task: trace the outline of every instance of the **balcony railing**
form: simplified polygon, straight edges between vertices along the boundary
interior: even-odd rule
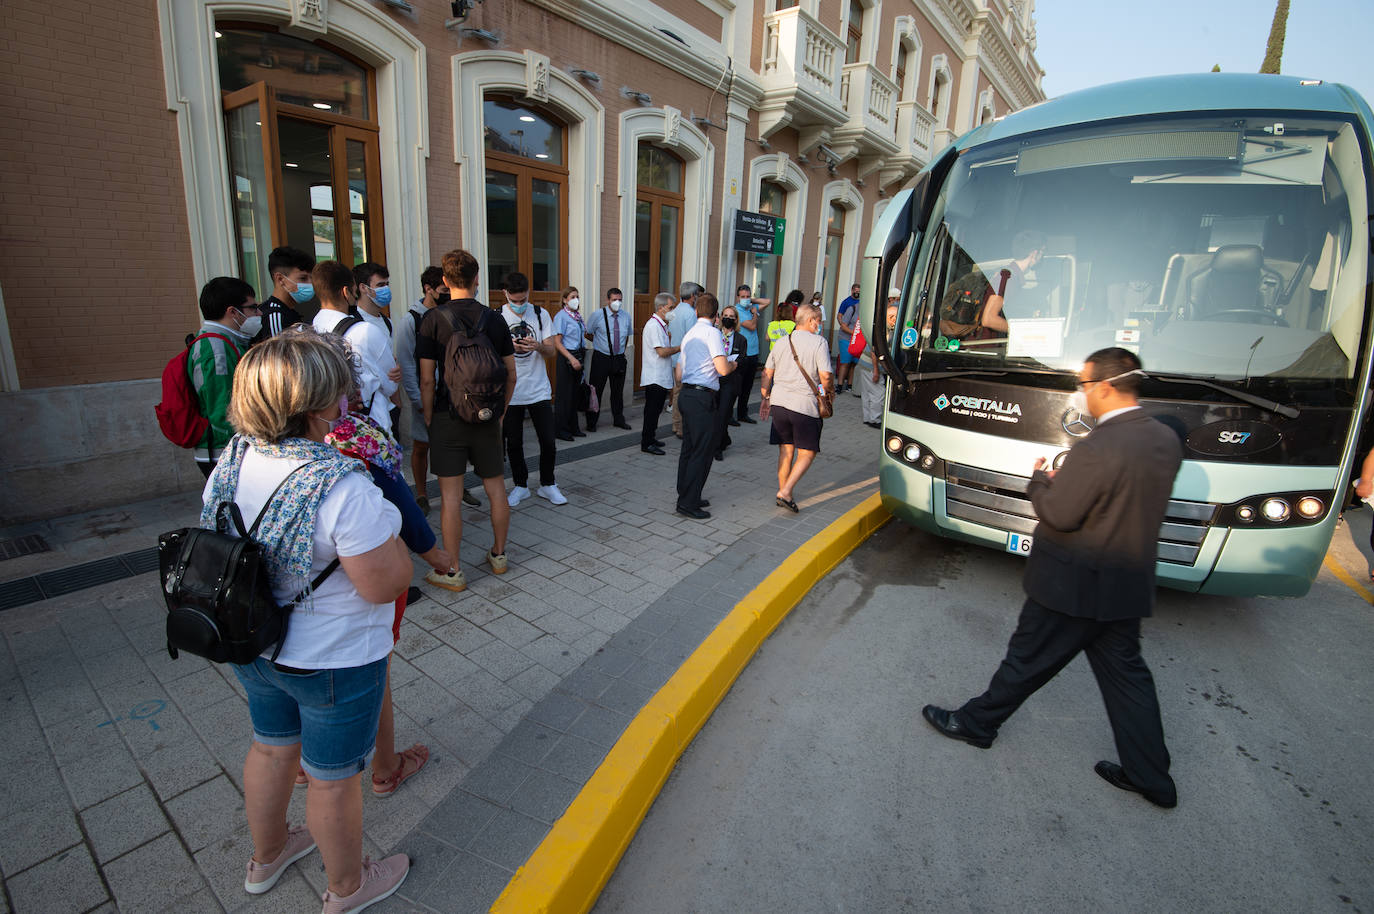
[[[899,138],[899,146],[903,148],[903,152],[912,156],[918,161],[919,167],[923,167],[930,162],[934,152],[932,145],[935,119],[925,108],[913,101],[902,101],[897,103],[898,119],[897,134]]]
[[[867,63],[856,63],[843,66],[841,100],[850,118],[843,131],[861,142],[866,141],[896,146],[898,133],[894,107],[897,91],[896,85],[877,68]]]
[[[839,104],[841,67],[845,46],[836,35],[797,6],[770,14],[765,19],[765,39],[762,75],[766,83],[794,83],[800,88]]]

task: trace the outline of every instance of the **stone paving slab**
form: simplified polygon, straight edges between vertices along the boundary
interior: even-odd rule
[[[474,563],[491,543],[486,509],[465,509],[464,565],[471,586],[460,595],[421,584],[426,597],[408,610],[392,665],[398,746],[423,741],[433,752],[427,769],[389,801],[364,795],[365,853],[410,853],[415,864],[404,888],[376,911],[484,911],[573,798],[631,718],[729,608],[806,538],[869,493],[878,437],[859,423],[858,401],[842,398],[840,416],[827,422],[824,452],[802,485],[800,516],[772,506],[776,457],[763,424],[731,430],[736,444],[710,474],[711,519],[702,523],[671,514],[678,442],[669,437],[668,457],[641,455],[636,433],[605,434],[560,454],[559,483],[571,504],[559,508],[533,497],[512,511],[510,574],[497,578]],[[242,809],[242,767],[250,732],[244,694],[230,670],[184,654],[175,662],[166,656],[155,572],[0,612],[0,706],[4,731],[0,757],[26,778],[0,791],[0,911],[314,910],[325,881],[317,855],[304,860],[268,895],[258,899],[241,892],[243,864],[251,849]],[[139,522],[137,535],[194,522],[195,497],[110,512]],[[63,544],[65,560],[81,560],[150,541],[96,535],[89,525],[72,521],[49,528],[89,533]],[[304,821],[304,790],[292,798],[291,821]]]

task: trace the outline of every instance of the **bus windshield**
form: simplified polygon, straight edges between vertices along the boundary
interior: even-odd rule
[[[908,370],[1076,370],[1093,350],[1116,345],[1137,351],[1149,372],[1270,386],[1300,397],[1300,390],[1354,389],[1366,316],[1367,215],[1363,154],[1353,124],[1338,120],[1228,114],[1127,120],[973,147],[961,155],[940,193],[918,267],[925,291],[920,312],[903,315],[902,362]]]

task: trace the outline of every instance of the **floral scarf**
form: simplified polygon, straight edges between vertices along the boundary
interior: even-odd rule
[[[349,472],[362,472],[362,466],[329,445],[302,438],[288,438],[274,444],[237,434],[226,447],[211,477],[211,491],[202,508],[200,523],[202,528],[215,529],[218,505],[234,500],[243,459],[250,447],[267,457],[311,461],[292,474],[265,510],[254,538],[266,550],[269,575],[274,584],[285,580],[300,583],[292,590],[308,590],[312,565],[314,535],[319,505],[336,483]],[[243,522],[250,527],[254,519],[245,517]]]

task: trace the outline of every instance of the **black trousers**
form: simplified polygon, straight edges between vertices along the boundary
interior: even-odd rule
[[[737,411],[736,415],[738,419],[743,419],[749,414],[748,403],[759,364],[759,357],[755,355],[745,355],[738,358],[738,367],[734,373],[738,378]]]
[[[578,432],[577,405],[582,379],[581,370],[574,370],[569,362],[560,353],[557,357],[556,373],[555,377],[556,387],[554,401],[556,434],[571,436]],[[586,349],[570,350],[570,354],[580,362]]]
[[[732,443],[728,430],[728,423],[734,414],[738,384],[730,375],[721,378],[720,394],[716,411],[716,445],[714,453],[723,454],[724,450]]]
[[[603,391],[609,380],[611,403],[611,410],[614,422],[624,423],[624,411],[623,394],[626,375],[626,358],[623,354],[617,355],[609,355],[593,350],[591,356],[590,382],[597,394],[599,405],[604,409]],[[600,412],[587,411],[586,418],[588,432],[595,430]]]
[[[677,408],[681,413],[683,426],[683,440],[679,461],[677,487],[677,506],[694,510],[699,507],[702,491],[710,471],[716,444],[716,411],[719,397],[717,393],[684,385],[678,397]]]
[[[643,428],[641,436],[641,447],[648,447],[658,440],[657,433],[659,420],[665,403],[669,393],[669,389],[655,384],[644,384],[645,400],[643,419]]]
[[[503,432],[514,485],[526,488],[529,474],[523,446],[523,428],[525,414],[529,415],[538,440],[540,451],[539,464],[540,486],[555,485],[556,445],[554,427],[554,414],[552,405],[548,400],[521,406],[510,405],[503,418]]]
[[[984,693],[965,704],[957,713],[971,734],[992,737],[1022,703],[1066,666],[1081,651],[1085,653],[1100,689],[1113,733],[1121,765],[1130,781],[1149,793],[1167,797],[1176,797],[1175,785],[1168,772],[1171,760],[1165,744],[1158,701],[1152,676],[1140,653],[1140,619],[1099,621],[1060,614],[1027,598],[1003,660]]]

